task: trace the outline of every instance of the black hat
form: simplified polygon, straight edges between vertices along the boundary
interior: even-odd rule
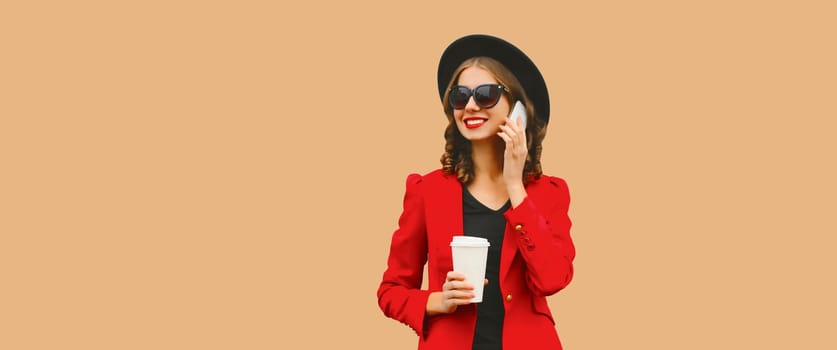
[[[480,56],[490,57],[500,62],[515,75],[533,103],[538,117],[546,123],[549,119],[550,107],[548,92],[543,76],[530,58],[519,49],[510,43],[502,39],[488,35],[474,34],[457,39],[448,46],[440,58],[437,76],[439,93],[440,98],[444,104],[445,91],[455,70],[461,63],[470,58]]]

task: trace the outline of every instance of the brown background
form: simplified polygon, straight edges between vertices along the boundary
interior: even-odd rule
[[[447,43],[462,35],[477,32],[499,35],[521,46],[538,64],[548,81],[554,110],[543,158],[546,172],[566,179],[571,187],[577,274],[572,286],[549,299],[567,349],[787,349],[834,349],[835,288],[835,128],[837,85],[834,8],[823,1],[595,1],[543,4],[482,1],[394,4],[312,2],[290,5],[249,2],[135,2],[56,2],[0,6],[0,165],[0,349],[246,349],[415,348],[413,331],[379,312],[375,295],[401,204],[406,174],[437,168],[444,124],[435,84],[436,61]]]

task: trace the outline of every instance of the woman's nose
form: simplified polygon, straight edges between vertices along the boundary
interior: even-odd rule
[[[465,108],[467,110],[475,111],[480,109],[479,105],[477,105],[474,99],[474,96],[470,96],[466,105]]]

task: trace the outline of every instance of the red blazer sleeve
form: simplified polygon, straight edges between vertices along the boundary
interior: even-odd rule
[[[421,290],[424,266],[427,260],[427,240],[424,205],[420,189],[422,177],[417,174],[410,174],[407,179],[403,210],[398,222],[399,227],[395,230],[392,236],[388,260],[388,264],[377,292],[379,306],[385,315],[409,326],[420,336],[424,333],[424,319],[429,291]]]
[[[511,227],[518,250],[526,262],[526,278],[529,288],[535,295],[548,296],[556,293],[567,286],[573,277],[573,261],[575,257],[575,248],[570,236],[571,221],[568,215],[570,197],[566,182],[559,178],[551,177],[539,185],[547,188],[539,188],[538,191],[544,191],[536,196],[533,189],[520,205],[503,213]]]

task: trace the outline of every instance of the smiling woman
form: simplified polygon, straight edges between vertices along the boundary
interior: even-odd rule
[[[540,157],[542,150],[542,142],[546,134],[545,123],[542,119],[536,117],[531,101],[515,76],[498,61],[489,57],[481,56],[468,59],[460,64],[450,82],[442,99],[450,101],[443,107],[450,123],[445,131],[446,145],[441,161],[446,173],[455,174],[462,183],[469,184],[474,175],[470,157],[470,142],[464,142],[464,139],[471,140],[466,135],[475,136],[466,130],[478,128],[489,120],[480,111],[501,116],[509,115],[509,101],[521,100],[527,108],[527,114],[531,120],[527,120],[527,125],[534,126],[525,130],[527,143],[528,157],[524,169],[524,180],[531,179],[541,175]],[[483,84],[474,88],[473,93],[467,86],[468,81],[497,81],[491,84]],[[500,126],[492,128],[490,125],[480,131],[495,130]],[[469,101],[473,101],[475,105],[468,109]],[[463,123],[466,129],[463,131],[458,123]],[[503,117],[491,119],[499,122]],[[479,110],[472,108],[477,106]]]
[[[448,123],[445,133],[445,151],[441,158],[442,168],[423,175],[411,174],[407,177],[403,210],[392,238],[387,266],[377,292],[379,305],[385,315],[409,326],[419,335],[419,349],[560,349],[561,345],[546,298],[565,288],[572,280],[575,249],[570,235],[569,192],[563,179],[542,174],[540,162],[541,146],[549,119],[549,98],[544,80],[534,63],[515,46],[499,38],[485,35],[470,35],[454,41],[442,55],[437,76],[440,97]],[[467,279],[463,271],[453,271],[451,242],[455,236],[475,236],[488,242],[484,281]],[[517,101],[525,106],[525,122],[508,114]],[[428,289],[421,290],[425,263],[428,269]]]

